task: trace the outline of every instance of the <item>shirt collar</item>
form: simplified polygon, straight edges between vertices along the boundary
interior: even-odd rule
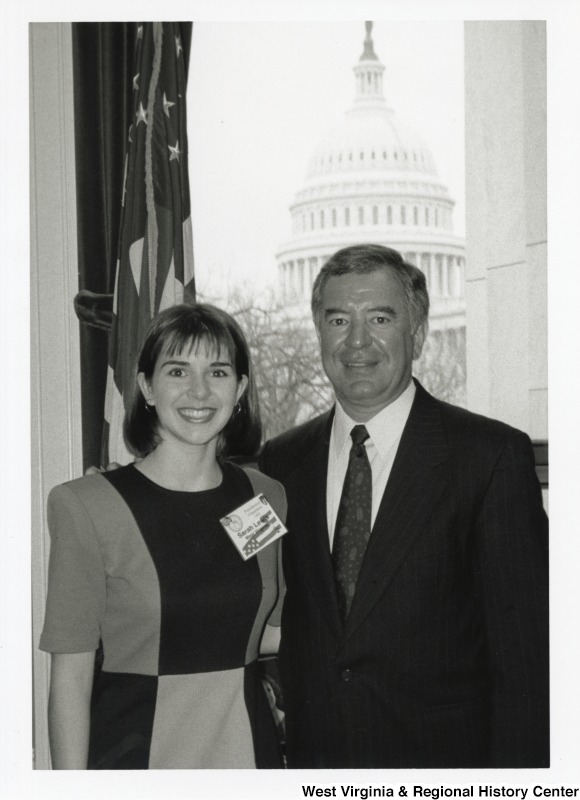
[[[415,383],[412,379],[404,392],[394,401],[386,406],[369,420],[365,424],[372,443],[376,448],[381,458],[385,458],[390,447],[401,435],[409,415],[416,391]],[[337,401],[333,425],[335,456],[340,456],[346,446],[350,448],[350,433],[353,427],[358,423],[350,418]]]

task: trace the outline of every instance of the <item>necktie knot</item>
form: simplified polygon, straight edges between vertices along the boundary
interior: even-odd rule
[[[353,443],[353,454],[357,455],[357,456],[362,454],[364,450],[364,443],[370,436],[365,426],[366,425],[357,425],[352,428],[350,435]]]

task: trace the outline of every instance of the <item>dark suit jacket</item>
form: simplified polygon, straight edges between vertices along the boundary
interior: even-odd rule
[[[549,766],[548,590],[547,525],[529,437],[511,427],[436,400],[419,385],[370,538],[349,618],[343,630],[339,617],[330,557],[326,515],[326,477],[332,411],[266,443],[260,467],[285,486],[289,505],[287,534],[283,546],[287,593],[283,612],[280,668],[285,701],[289,766],[334,768],[447,767],[534,767]]]

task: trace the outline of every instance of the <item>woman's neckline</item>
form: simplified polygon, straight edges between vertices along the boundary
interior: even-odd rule
[[[185,489],[176,489],[164,486],[142,472],[137,466],[138,465],[134,463],[129,465],[132,469],[134,473],[138,475],[144,481],[158,490],[176,495],[198,496],[205,495],[220,491],[223,487],[225,480],[225,474],[224,469],[225,463],[220,463],[221,481],[217,486],[206,489],[187,490]]]

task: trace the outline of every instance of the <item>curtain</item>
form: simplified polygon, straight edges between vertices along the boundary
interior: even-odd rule
[[[78,258],[79,268],[79,288],[86,304],[80,321],[88,322],[89,312],[86,306],[90,302],[90,324],[80,324],[82,422],[84,467],[100,463],[100,456],[107,368],[108,336],[116,267],[126,134],[132,107],[132,75],[136,26],[130,23],[72,23],[74,96]]]

